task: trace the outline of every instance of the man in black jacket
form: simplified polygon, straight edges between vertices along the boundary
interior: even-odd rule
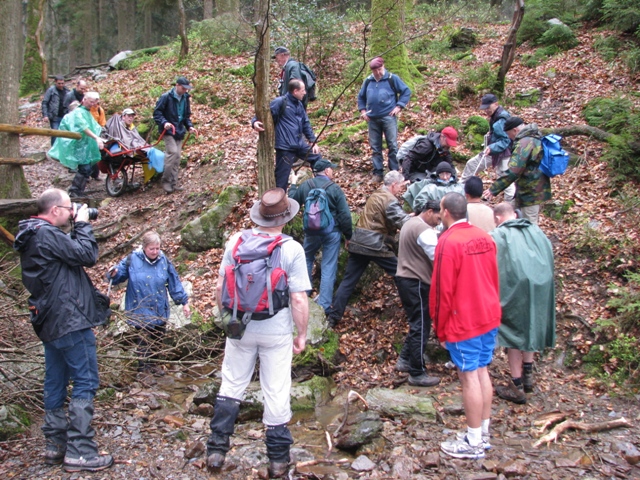
[[[427,178],[443,160],[452,165],[453,161],[449,148],[457,146],[458,132],[452,127],[445,127],[440,133],[432,132],[424,136],[415,137],[407,142],[409,145],[400,147],[398,154],[398,158],[402,163],[402,170],[405,180],[410,180],[412,183]]]
[[[153,116],[158,128],[165,131],[164,139],[166,148],[164,170],[162,177],[162,187],[167,194],[184,190],[178,183],[182,143],[187,130],[197,135],[197,131],[193,126],[191,120],[190,97],[188,91],[193,87],[185,77],[178,77],[174,88],[162,95],[157,101]]]
[[[58,464],[64,462],[64,469],[69,472],[104,470],[113,464],[112,455],[100,455],[93,439],[95,433],[91,425],[94,410],[93,401],[99,383],[95,336],[91,328],[106,321],[108,307],[97,305],[97,294],[84,268],[96,265],[98,254],[98,246],[88,222],[88,210],[86,204],[76,211],[66,192],[58,189],[48,189],[37,200],[38,216],[20,222],[14,246],[21,256],[22,280],[30,294],[28,305],[34,330],[44,345],[45,361],[44,400],[45,413],[43,431],[46,443],[44,458],[46,464]],[[73,380],[73,388],[68,408],[68,419],[64,407],[69,380]],[[70,235],[63,231],[71,222],[75,214],[75,225]]]
[[[341,239],[343,234],[347,245],[352,235],[352,219],[345,195],[339,185],[333,182],[334,169],[338,166],[325,159],[320,159],[315,164],[313,169],[316,176],[303,182],[300,186],[296,185],[298,177],[292,173],[292,183],[288,196],[296,200],[300,205],[304,205],[309,194],[314,189],[325,189],[329,211],[333,219],[334,226],[324,231],[305,230],[304,248],[310,282],[312,279],[312,271],[316,254],[322,247],[321,281],[317,303],[326,310],[331,304],[337,270]]]
[[[302,101],[306,93],[305,84],[300,80],[294,79],[289,82],[288,93],[271,101],[270,110],[275,128],[275,140],[276,158],[275,173],[276,187],[281,188],[286,191],[288,187],[288,180],[294,162],[298,159],[307,161],[312,167],[321,157],[310,122]],[[259,132],[265,131],[263,122],[254,117],[251,122],[252,128]]]
[[[43,118],[44,121],[48,121],[51,129],[58,129],[65,112],[64,109],[64,102],[69,91],[65,86],[64,76],[58,75],[54,76],[55,83],[46,91],[41,105]],[[51,145],[53,145],[57,137],[51,137]]]

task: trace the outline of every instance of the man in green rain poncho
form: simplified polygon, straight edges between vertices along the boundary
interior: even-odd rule
[[[554,346],[556,325],[555,310],[554,262],[551,242],[538,226],[523,218],[518,219],[512,206],[507,203],[501,203],[494,208],[495,222],[497,226],[490,234],[496,243],[500,286],[500,297],[502,309],[502,320],[498,334],[498,342],[501,347],[506,347],[511,377],[508,385],[495,387],[496,394],[501,398],[519,404],[525,404],[527,399],[525,393],[534,392],[533,365],[535,352]]]
[[[70,198],[83,196],[85,187],[91,173],[92,168],[101,158],[100,150],[104,148],[104,141],[100,138],[101,128],[90,113],[90,109],[97,104],[99,97],[98,92],[86,92],[81,105],[65,116],[60,124],[59,129],[83,134],[81,139],[58,138],[53,147],[49,150],[48,155],[57,160],[63,165],[74,170],[78,170],[68,191]]]

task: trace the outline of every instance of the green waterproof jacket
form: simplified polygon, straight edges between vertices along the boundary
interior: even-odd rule
[[[498,336],[499,346],[526,351],[540,351],[547,347],[553,347],[555,343],[556,318],[555,312],[554,263],[551,243],[539,227],[524,219],[517,219],[504,222],[490,233],[496,243],[500,285],[500,297],[502,309],[502,320]]]
[[[88,109],[83,106],[79,106],[71,112],[64,116],[59,129],[83,134],[80,140],[58,137],[48,153],[50,157],[58,160],[64,166],[75,170],[79,165],[86,164],[94,164],[101,160],[101,156],[97,141],[83,132],[87,129],[99,137],[101,133],[101,127],[95,120]]]

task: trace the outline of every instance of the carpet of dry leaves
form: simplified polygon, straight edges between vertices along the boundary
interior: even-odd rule
[[[558,328],[557,348],[539,359],[538,392],[527,405],[515,407],[498,401],[496,423],[503,432],[522,431],[535,414],[556,409],[578,411],[587,416],[597,409],[599,421],[606,417],[606,411],[626,411],[632,421],[638,420],[631,401],[614,397],[620,386],[592,380],[578,370],[579,360],[573,353],[585,353],[596,338],[593,328],[597,319],[611,315],[606,308],[610,284],[622,284],[621,272],[638,266],[638,213],[623,206],[614,195],[606,165],[599,161],[602,145],[584,137],[565,138],[564,147],[580,156],[580,163],[552,181],[555,204],[568,206],[568,212],[558,220],[543,215],[540,225],[553,243],[556,260]],[[257,196],[255,150],[258,136],[248,126],[253,113],[251,82],[247,79],[207,74],[245,65],[248,58],[209,57],[197,66],[176,67],[173,61],[158,60],[140,67],[146,73],[164,72],[154,77],[168,86],[175,73],[184,74],[197,85],[204,82],[229,101],[222,109],[194,103],[192,120],[201,133],[196,141],[183,149],[188,161],[181,174],[184,193],[166,196],[158,184],[103,201],[96,227],[120,220],[123,228],[100,245],[101,262],[89,272],[96,283],[106,290],[102,277],[108,267],[129,252],[117,248],[143,230],[155,229],[162,234],[164,251],[174,257],[180,254],[180,227],[212,205],[212,195],[231,183],[254,185],[252,192],[236,209],[225,229],[231,232],[250,226],[247,211]],[[507,97],[536,88],[542,92],[540,103],[528,108],[508,107],[511,112],[544,128],[584,123],[581,109],[590,98],[637,89],[639,78],[630,78],[619,62],[606,63],[593,51],[593,32],[580,33],[580,47],[553,57],[533,70],[515,62],[508,76]],[[333,376],[339,388],[363,391],[374,386],[394,387],[406,380],[395,372],[396,348],[406,331],[403,312],[391,278],[382,276],[364,289],[337,329],[344,361]],[[354,148],[362,153],[331,159],[342,164],[336,176],[353,210],[361,210],[373,189],[368,173],[370,164],[365,130],[351,138]],[[427,128],[444,117],[433,114],[428,107],[442,89],[454,89],[461,62],[439,60],[430,62],[443,74],[430,76],[418,89],[409,107],[401,117],[416,128]],[[214,285],[222,251],[214,249],[180,261],[188,267],[182,278],[194,283],[193,308],[206,318],[212,315]],[[93,86],[100,92],[116,89],[134,109],[153,106],[140,71],[112,72],[107,80]],[[25,169],[34,197],[53,184],[65,186],[72,176],[57,163],[47,161]],[[478,63],[499,61],[507,26],[492,26],[493,31],[473,50]],[[348,125],[356,109],[353,88],[341,101],[324,135]],[[331,107],[331,99],[321,95],[326,83],[338,80],[348,60],[338,57],[330,79],[320,78],[320,100],[310,105],[310,112]],[[432,373],[442,375],[443,383],[432,394],[446,396],[457,389],[455,376],[440,362],[430,366]],[[463,120],[478,113],[478,97],[459,101],[453,114]],[[46,150],[48,139],[23,138],[23,155]],[[614,247],[601,250],[585,232],[588,223]],[[610,478],[606,473],[623,478],[640,478],[637,468],[613,472],[611,468],[592,478]],[[24,110],[23,123],[37,127],[40,114],[37,105]],[[91,181],[88,188],[91,198],[105,199],[104,183]],[[506,379],[506,363],[500,355],[493,372],[497,383]],[[570,470],[555,477],[552,471],[536,478],[573,478]],[[126,469],[134,478],[152,478],[146,471]],[[400,143],[416,133],[408,127],[398,134]],[[171,478],[201,478],[187,469]],[[318,132],[325,117],[311,119]],[[428,478],[449,478],[443,472]],[[15,476],[0,467],[8,478]],[[517,54],[529,52],[525,46]],[[37,462],[34,456],[26,464]]]

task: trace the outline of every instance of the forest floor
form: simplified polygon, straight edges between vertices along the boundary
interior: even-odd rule
[[[430,373],[442,376],[442,384],[431,389],[409,389],[415,396],[432,398],[439,413],[436,423],[412,417],[384,418],[382,441],[365,452],[375,465],[372,471],[357,472],[349,466],[354,457],[334,451],[327,457],[324,431],[337,416],[324,423],[317,416],[295,416],[296,460],[310,462],[289,478],[520,478],[543,479],[639,478],[638,400],[617,384],[589,377],[580,369],[581,358],[597,340],[597,320],[611,316],[606,307],[613,286],[622,284],[622,272],[638,266],[638,213],[613,197],[607,166],[599,160],[602,146],[593,140],[571,136],[564,145],[581,158],[565,175],[553,179],[554,203],[567,211],[556,218],[542,216],[540,226],[553,242],[557,283],[557,347],[541,356],[536,365],[537,388],[524,406],[494,399],[492,448],[483,461],[454,460],[439,454],[439,443],[464,424],[464,418],[447,406],[459,404],[460,388],[455,374],[439,361],[428,364]],[[141,81],[142,73],[156,73],[153,81],[167,85],[177,72],[186,74],[198,86],[198,78],[230,101],[220,109],[193,102],[193,118],[201,136],[182,151],[188,163],[180,172],[185,191],[178,195],[165,195],[159,184],[107,199],[103,180],[88,183],[88,196],[102,202],[96,227],[118,221],[123,225],[117,234],[100,243],[101,262],[89,272],[99,288],[107,290],[102,278],[106,269],[128,252],[117,247],[151,227],[162,234],[164,251],[175,257],[181,252],[179,228],[211,205],[212,194],[230,183],[254,186],[226,229],[230,232],[250,226],[247,210],[257,197],[255,148],[258,136],[247,126],[252,114],[250,81],[246,79],[228,85],[214,75],[205,80],[207,68],[218,73],[247,63],[246,58],[207,57],[198,67],[176,67],[172,61],[159,59],[133,71],[115,72],[95,87],[106,101],[115,88],[135,110],[153,107],[148,84]],[[0,444],[0,475],[4,478],[209,478],[196,445],[208,436],[208,418],[188,413],[184,392],[203,379],[191,380],[186,371],[175,369],[155,384],[133,381],[108,402],[97,402],[96,424],[100,448],[114,455],[118,463],[106,472],[82,475],[65,473],[58,467],[43,467],[40,457],[44,442],[36,421],[28,434]],[[543,93],[538,103],[529,107],[507,106],[508,110],[543,128],[584,123],[581,111],[587,99],[637,89],[637,79],[630,78],[618,64],[607,64],[593,52],[594,33],[582,32],[579,47],[553,57],[535,69],[525,68],[517,59],[508,76],[507,97],[536,88]],[[396,348],[406,331],[404,316],[391,279],[385,275],[363,290],[337,329],[344,361],[333,375],[337,397],[351,389],[363,394],[372,387],[398,388],[407,379],[394,371]],[[406,124],[398,143],[443,119],[427,108],[442,89],[453,89],[461,63],[445,59],[428,61],[437,73],[418,88],[411,107],[401,114]],[[376,186],[369,181],[370,154],[364,129],[350,138],[354,154],[327,155],[341,165],[335,179],[347,195],[351,208],[359,212]],[[239,423],[229,464],[234,467],[213,478],[252,478],[265,476],[261,424]],[[194,284],[192,307],[207,319],[215,302],[213,292],[222,250],[214,249],[183,260],[188,267],[182,278]],[[561,411],[569,418],[592,425],[625,417],[633,426],[600,432],[568,431],[546,447],[531,446],[542,435],[533,425],[538,416]],[[73,177],[56,162],[48,160],[24,169],[34,197],[53,185],[65,188]],[[496,62],[500,57],[505,26],[492,27],[473,51],[477,62]],[[478,113],[479,99],[474,97],[458,102],[452,115],[465,119]],[[23,138],[23,156],[47,150],[48,138]],[[502,351],[490,369],[496,385],[506,381],[508,369]],[[349,96],[350,105],[338,110],[331,123],[347,121],[355,112],[355,98]],[[39,126],[39,104],[23,109],[24,124]],[[331,103],[322,97],[310,107],[310,113]],[[336,59],[335,78],[345,68],[346,60]],[[324,118],[311,120],[317,132]],[[615,246],[604,251],[600,242]]]

